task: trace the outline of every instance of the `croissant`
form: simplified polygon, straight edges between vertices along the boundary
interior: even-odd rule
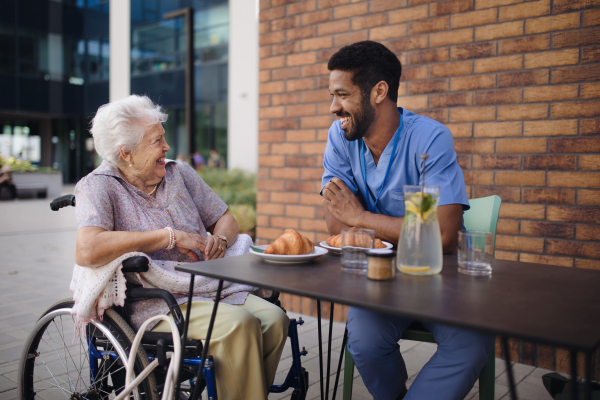
[[[337,234],[337,235],[330,236],[327,240],[326,238],[326,243],[330,246],[340,248],[342,247],[342,243],[341,234]],[[386,246],[379,238],[375,238],[374,248],[386,248]]]
[[[283,235],[278,238],[265,249],[265,254],[295,255],[311,254],[314,250],[314,243],[293,229],[286,229]]]

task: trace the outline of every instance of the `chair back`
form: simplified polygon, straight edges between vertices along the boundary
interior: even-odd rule
[[[470,209],[463,213],[463,217],[464,225],[467,230],[475,230],[493,232],[493,256],[495,253],[495,244],[497,224],[498,220],[501,203],[501,198],[495,194],[491,196],[474,199],[469,199]]]

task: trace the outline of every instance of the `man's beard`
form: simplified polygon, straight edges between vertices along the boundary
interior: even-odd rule
[[[354,141],[364,137],[368,129],[375,118],[375,111],[370,102],[369,92],[361,94],[361,108],[355,113],[355,117],[351,119],[352,125],[350,130],[344,130],[344,138],[349,141]]]

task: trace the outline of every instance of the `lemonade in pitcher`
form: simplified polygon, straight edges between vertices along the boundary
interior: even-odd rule
[[[440,273],[442,269],[442,245],[440,228],[437,215],[440,186],[428,186],[404,185],[405,211],[403,224],[398,245],[397,268],[404,273],[416,275],[431,275]]]

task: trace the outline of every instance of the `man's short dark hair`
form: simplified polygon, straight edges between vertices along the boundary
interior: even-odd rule
[[[388,96],[393,102],[397,102],[399,84],[401,73],[401,64],[395,54],[382,44],[372,41],[361,41],[341,48],[340,50],[331,57],[328,63],[328,68],[330,71],[337,70],[345,71],[353,73],[353,84],[360,86],[362,93],[369,92],[379,81],[384,81],[389,85]]]

